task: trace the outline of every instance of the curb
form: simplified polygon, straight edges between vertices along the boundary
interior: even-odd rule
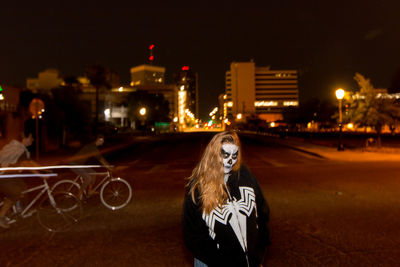
[[[280,145],[299,152],[323,159],[329,159],[315,152],[313,152],[303,148],[300,148],[295,145],[290,144],[284,140],[283,140],[278,136],[272,135],[262,134],[251,132],[243,132],[241,133],[249,136],[250,135],[254,137],[263,137],[274,138],[277,142]]]
[[[287,144],[285,144],[281,142],[279,142],[279,144],[293,150],[303,153],[307,154],[323,159],[329,159],[315,152],[313,152],[300,148],[297,147],[293,145]]]

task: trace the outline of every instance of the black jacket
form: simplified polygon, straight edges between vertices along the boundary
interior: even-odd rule
[[[263,196],[262,192],[256,179],[250,172],[246,166],[242,165],[239,171],[232,173],[228,180],[227,184],[230,200],[224,205],[215,209],[208,215],[202,212],[198,193],[195,194],[196,204],[192,201],[191,195],[187,193],[184,200],[183,221],[183,234],[185,244],[195,257],[209,266],[258,266],[262,261],[266,246],[270,243],[268,230],[269,210],[268,205]]]

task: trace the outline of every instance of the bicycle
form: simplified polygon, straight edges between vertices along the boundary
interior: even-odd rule
[[[19,219],[23,219],[32,216],[35,212],[37,215],[37,219],[40,225],[50,232],[59,232],[67,230],[73,225],[78,222],[82,215],[82,210],[81,201],[76,196],[69,192],[64,192],[58,191],[54,195],[46,179],[49,177],[54,177],[58,175],[54,173],[48,174],[10,174],[0,175],[3,178],[41,177],[43,184],[29,188],[23,191],[22,196],[32,192],[39,191],[31,201],[24,207],[18,208],[15,202],[12,207],[10,215],[6,216],[8,224],[16,223]],[[36,209],[35,204],[39,202]],[[4,203],[0,202],[0,207]]]
[[[106,172],[102,172],[90,173],[90,175],[103,176],[104,174],[104,178],[93,187],[93,191],[97,191],[100,187],[100,199],[103,205],[107,208],[113,210],[117,210],[122,208],[126,206],[130,201],[132,197],[132,189],[130,185],[127,181],[122,178],[118,177],[117,178],[113,177],[111,172],[108,169]],[[78,196],[81,191],[81,186],[83,183],[83,179],[81,175],[77,175],[74,180],[67,179],[61,180],[55,183],[52,187],[52,191],[70,192],[76,196]],[[86,191],[81,192],[86,196]]]

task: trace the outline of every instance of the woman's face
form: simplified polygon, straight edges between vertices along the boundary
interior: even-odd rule
[[[223,160],[224,172],[226,174],[230,173],[231,172],[233,167],[236,163],[237,162],[239,149],[237,145],[233,144],[223,144],[222,147],[222,152],[221,150]]]

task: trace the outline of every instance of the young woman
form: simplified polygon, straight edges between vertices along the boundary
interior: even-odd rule
[[[267,224],[269,219],[269,209],[258,183],[247,167],[242,164],[240,142],[236,132],[222,132],[214,136],[206,148],[200,161],[193,171],[189,179],[187,194],[185,195],[183,215],[183,234],[185,244],[195,257],[194,266],[261,266],[266,248],[269,243],[269,233]]]

